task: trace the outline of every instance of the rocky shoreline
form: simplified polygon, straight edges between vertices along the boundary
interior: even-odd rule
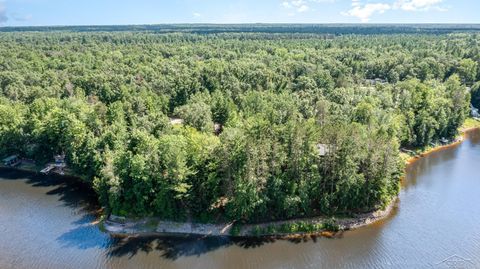
[[[262,236],[267,236],[286,237],[312,235],[315,234],[330,237],[335,235],[336,231],[330,231],[326,229],[321,229],[314,232],[274,233],[255,233],[254,230],[265,230],[269,227],[276,226],[278,227],[287,224],[302,223],[312,225],[321,225],[332,218],[326,217],[318,217],[271,222],[256,224],[245,224],[240,226],[234,235],[233,233],[234,223],[210,224],[203,224],[188,222],[180,222],[164,221],[154,218],[146,218],[139,220],[131,220],[121,217],[110,215],[103,223],[103,227],[105,231],[115,236],[153,236],[151,235],[163,236],[167,235],[172,236],[178,235],[215,236],[255,237]],[[389,216],[396,204],[397,199],[394,199],[385,209],[367,213],[358,214],[350,218],[340,218],[335,220],[335,224],[338,225],[338,230],[342,231],[359,228],[373,223]]]
[[[303,223],[313,225],[321,225],[332,218],[323,216],[317,217],[270,222],[255,224],[234,225],[234,223],[204,224],[189,222],[180,222],[166,221],[156,218],[128,219],[111,215],[107,218],[98,222],[103,230],[114,236],[183,236],[187,235],[206,236],[232,236],[243,237],[272,236],[283,237],[302,236],[316,234],[326,236],[334,236],[335,232],[320,229],[314,232],[276,233],[253,233],[257,229],[265,230],[271,226],[280,226],[286,224]],[[339,231],[354,229],[371,224],[388,216],[396,203],[396,198],[383,210],[378,210],[373,212],[358,214],[353,217],[347,218],[337,218],[335,221]],[[14,170],[29,173],[39,174],[39,172],[36,168],[32,167],[19,166],[15,167],[8,167],[0,165],[0,170]],[[73,175],[66,175],[55,174],[55,176],[62,177],[74,177],[81,181],[80,177]],[[239,230],[233,233],[231,229],[237,229],[235,227]]]
[[[232,230],[235,226],[234,223],[212,224],[200,224],[188,222],[178,222],[164,221],[154,218],[147,218],[139,220],[129,220],[121,217],[109,216],[103,223],[103,227],[107,233],[117,236],[149,236],[154,235],[161,236],[170,235],[224,236],[229,236],[233,235]],[[290,237],[310,235],[321,235],[331,237],[336,233],[325,229],[320,229],[314,232],[277,233],[254,233],[255,230],[265,231],[269,227],[302,222],[308,224],[322,224],[331,218],[325,217],[315,217],[313,218],[297,219],[256,224],[246,224],[239,227],[234,236],[243,237],[268,236],[283,237]],[[334,220],[337,226],[339,231],[344,231],[363,227],[388,217],[396,205],[398,198],[395,198],[385,209],[356,215],[350,218],[341,218]],[[458,144],[463,142],[465,133],[479,128],[470,128],[461,130],[461,135],[449,144],[439,145],[410,157],[406,161],[407,165],[435,151],[441,150]]]
[[[138,219],[128,219],[111,215],[98,223],[100,224],[103,230],[114,236],[184,236],[188,235],[205,236],[225,236],[248,237],[268,236],[283,237],[290,237],[312,235],[320,235],[329,237],[333,237],[336,232],[324,228],[316,230],[313,232],[290,232],[286,233],[278,232],[262,232],[258,233],[258,231],[268,231],[268,227],[301,223],[309,225],[318,225],[314,227],[320,227],[332,218],[323,216],[308,218],[252,224],[235,225],[235,223],[205,224],[189,222],[181,222],[165,221],[154,217]],[[384,209],[355,215],[348,218],[337,218],[334,223],[339,231],[344,231],[363,227],[388,217],[397,204],[397,197]],[[410,163],[427,155],[432,152],[453,146],[463,142],[465,133],[479,128],[462,129],[462,135],[452,143],[435,147],[409,157],[406,163]],[[39,173],[35,169],[28,167],[5,167],[0,165],[0,169],[10,169],[33,173]],[[67,175],[60,175],[59,176],[64,177]]]

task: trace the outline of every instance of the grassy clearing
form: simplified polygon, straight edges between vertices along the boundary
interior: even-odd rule
[[[462,131],[474,128],[480,128],[480,120],[477,120],[473,118],[467,118],[466,120],[460,129]]]

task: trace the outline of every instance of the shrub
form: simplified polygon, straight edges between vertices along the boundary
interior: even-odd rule
[[[340,227],[339,226],[334,218],[330,218],[330,219],[325,220],[323,224],[323,228],[326,230],[330,231],[335,232],[339,231]]]

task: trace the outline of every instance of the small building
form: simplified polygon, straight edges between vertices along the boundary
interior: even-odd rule
[[[373,85],[373,86],[376,85],[381,84],[379,85],[386,84],[387,82],[387,80],[379,78],[374,78],[376,79],[367,79],[365,80],[366,84]]]
[[[184,122],[184,120],[180,118],[170,118],[170,124],[173,125],[182,125]]]
[[[13,167],[19,165],[21,162],[21,160],[18,155],[13,155],[3,159],[3,162],[6,167],[7,166]]]
[[[480,118],[480,114],[479,109],[475,108],[472,104],[471,106],[471,116],[475,118]]]
[[[329,155],[331,153],[331,149],[330,145],[324,144],[317,144],[317,148],[319,156],[321,156],[321,157]]]
[[[54,158],[55,162],[53,163],[49,163],[45,168],[40,171],[43,174],[49,174],[50,172],[54,172],[59,174],[62,175],[64,174],[64,168],[66,168],[65,155],[66,154],[58,154],[60,155],[55,155]]]
[[[56,155],[54,156],[55,162],[55,167],[60,168],[64,168],[66,166],[65,159],[65,155],[63,154],[61,155]]]

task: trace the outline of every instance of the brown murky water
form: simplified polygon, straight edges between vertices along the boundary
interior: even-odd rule
[[[225,238],[151,238],[123,240],[112,239],[98,230],[96,226],[91,224],[95,219],[88,205],[92,198],[82,186],[66,184],[53,178],[43,178],[12,171],[0,171],[0,268],[232,268],[454,268],[451,261],[455,259],[463,268],[480,268],[480,131],[471,132],[463,144],[433,153],[409,166],[408,171],[396,210],[388,219],[367,227],[344,233],[341,239],[329,239],[321,238],[304,241],[263,240],[255,241],[235,241]]]

